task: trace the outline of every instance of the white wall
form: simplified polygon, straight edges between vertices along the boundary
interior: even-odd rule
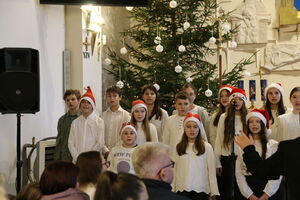
[[[0,0],[0,11],[1,15],[0,20],[0,48],[7,47],[28,47],[38,49],[40,53],[40,112],[34,114],[27,114],[22,117],[21,139],[23,144],[27,143],[31,143],[31,138],[36,136],[36,140],[51,136],[56,136],[56,126],[59,116],[63,114],[64,110],[64,106],[62,98],[62,52],[65,45],[64,6],[40,5],[38,0]],[[14,187],[15,181],[16,141],[16,117],[13,113],[6,115],[0,115],[0,172],[4,173],[6,178],[6,188],[9,193],[15,193]]]

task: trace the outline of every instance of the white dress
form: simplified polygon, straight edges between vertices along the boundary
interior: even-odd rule
[[[279,137],[279,141],[294,139],[298,137],[300,137],[300,115],[293,112],[290,112],[279,116],[279,127],[278,131]]]
[[[156,115],[152,116],[152,119],[151,117],[150,121],[156,128],[157,129],[158,141],[162,142],[163,129],[165,125],[168,118],[168,113],[164,109],[160,108],[162,112],[162,114],[161,119],[156,119]]]

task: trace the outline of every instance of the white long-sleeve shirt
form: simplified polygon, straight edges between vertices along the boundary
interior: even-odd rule
[[[227,113],[223,113],[220,117],[217,129],[217,135],[216,137],[214,150],[218,161],[217,166],[217,168],[221,167],[220,158],[222,156],[229,156],[231,153],[231,148],[232,144],[230,143],[227,149],[223,144],[224,139],[225,119],[227,115]],[[235,115],[235,134],[237,134],[241,131],[243,131],[243,127],[240,115]],[[239,148],[237,144],[234,144],[235,155],[238,151],[236,150]]]
[[[142,122],[137,122],[137,136],[136,143],[138,144],[142,144],[146,142],[146,137],[145,133],[142,128]],[[150,137],[150,141],[153,142],[158,142],[158,139],[156,127],[151,123],[149,123]]]
[[[217,126],[213,126],[215,125],[213,123],[216,117],[217,113],[215,113],[210,117],[209,126],[209,134],[207,135],[208,139],[208,141],[212,146],[214,148],[216,138],[217,132]]]
[[[150,120],[151,123],[155,126],[157,130],[158,140],[159,141],[161,142],[162,141],[163,129],[166,123],[168,116],[167,110],[166,112],[165,110],[161,108],[162,114],[161,119],[156,119],[156,115],[152,116],[152,118]]]
[[[219,195],[218,187],[217,183],[215,165],[215,156],[213,150],[211,146],[208,142],[204,142],[205,146],[205,153],[199,156],[195,155],[197,151],[193,148],[194,144],[190,142],[186,150],[186,154],[179,156],[177,151],[174,158],[175,164],[175,176],[173,185],[175,191],[194,191],[199,193],[203,192],[212,196]]]
[[[129,113],[120,106],[119,107],[114,113],[109,107],[105,112],[103,112],[101,116],[104,121],[105,127],[105,142],[108,148],[111,149],[118,144],[120,144],[120,132],[122,125],[124,122],[128,122],[130,121],[130,117]]]
[[[89,151],[93,150],[103,152],[107,152],[108,150],[106,146],[105,147],[104,132],[104,123],[102,119],[93,112],[86,118],[82,115],[77,118],[72,122],[70,132],[68,143],[68,147],[73,159],[74,164],[75,163],[79,154],[83,152]]]
[[[300,115],[293,112],[290,112],[279,116],[279,130],[278,128],[279,141],[294,139],[298,137],[300,137]]]
[[[251,173],[247,171],[247,168],[243,160],[243,150],[239,148],[236,164],[236,177],[237,183],[241,193],[244,197],[248,199],[253,193],[253,192],[246,182],[246,177],[244,176],[251,176]],[[270,197],[275,194],[278,190],[280,185],[281,179],[281,178],[277,180],[269,180],[266,185],[263,191],[265,193]],[[277,151],[278,146],[278,142],[272,139],[269,139],[267,146],[266,158],[270,157],[273,154]],[[261,143],[257,140],[255,140],[254,143],[256,151],[258,152],[260,156],[262,156],[262,152]]]
[[[134,152],[135,147],[131,148],[126,148],[121,145],[119,145],[114,147],[113,147],[109,154],[108,159],[109,162],[110,160],[110,166],[108,169],[116,173],[123,172],[134,174],[135,174],[135,172],[132,163],[131,157],[133,150]]]

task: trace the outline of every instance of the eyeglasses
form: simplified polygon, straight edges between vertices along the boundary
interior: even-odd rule
[[[175,164],[175,162],[171,160],[170,163],[170,164],[164,166],[158,171],[157,175],[161,173],[160,172],[164,169],[169,167],[174,168]]]
[[[110,165],[110,161],[107,161],[101,164],[104,165],[108,168]]]

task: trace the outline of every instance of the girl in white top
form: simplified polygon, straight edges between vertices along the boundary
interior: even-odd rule
[[[116,173],[123,172],[127,173],[136,174],[135,173],[131,160],[131,155],[137,144],[136,145],[137,132],[135,127],[133,123],[127,122],[128,123],[123,123],[122,128],[120,132],[120,135],[122,143],[123,144],[113,147],[109,154],[108,159],[110,163],[110,165],[109,170],[110,170]]]
[[[238,154],[236,165],[236,178],[241,194],[244,196],[238,199],[243,200],[249,199],[252,200],[265,199],[274,200],[281,199],[277,192],[280,185],[281,179],[275,180],[265,180],[259,179],[252,175],[247,169],[245,164],[243,160],[243,153],[242,149],[239,149]],[[247,114],[246,121],[247,119],[247,135],[253,137],[254,141],[255,149],[263,159],[266,159],[276,152],[278,146],[278,142],[272,139],[268,139],[267,135],[269,131],[269,116],[267,110],[259,109],[255,109]]]
[[[215,164],[215,156],[212,148],[210,144],[203,139],[200,132],[201,123],[200,117],[196,114],[188,113],[184,120],[183,124],[184,128],[184,133],[181,140],[176,147],[176,153],[174,157],[175,165],[175,170],[174,189],[178,194],[186,196],[193,200],[208,200],[209,196],[214,196],[219,194],[216,177]]]
[[[209,143],[214,147],[215,143],[215,139],[216,139],[218,123],[221,115],[224,113],[225,113],[226,109],[229,105],[229,99],[230,93],[234,87],[230,85],[223,85],[219,90],[219,102],[218,111],[214,113],[210,119],[209,128],[209,135],[207,135]]]
[[[145,103],[141,100],[137,100],[132,102],[131,117],[131,123],[133,123],[137,128],[137,144],[141,144],[149,141],[156,142],[158,142],[157,131],[155,126],[151,123],[149,123],[147,116],[147,107]]]
[[[290,101],[293,107],[293,108],[292,112],[287,113],[283,115],[279,116],[279,132],[281,137],[279,139],[280,141],[285,140],[296,139],[294,138],[300,137],[300,87],[294,87],[290,93]]]
[[[162,139],[163,129],[168,117],[168,113],[164,109],[160,108],[158,97],[158,89],[153,85],[147,85],[142,88],[141,97],[142,99],[145,103],[147,107],[148,113],[148,120],[155,126],[157,130],[158,139],[161,143],[162,141]]]
[[[240,195],[239,190],[237,184],[232,182],[232,173],[234,176],[234,171],[231,166],[233,161],[231,156],[233,139],[235,134],[237,134],[241,131],[246,131],[246,116],[248,111],[245,105],[246,101],[246,95],[244,90],[238,88],[234,88],[231,92],[229,98],[230,104],[226,112],[221,115],[220,119],[218,124],[217,133],[214,150],[218,161],[217,168],[217,175],[220,176],[220,185],[219,189],[220,191],[220,195],[222,199],[231,199],[231,193],[233,186],[235,193],[235,197]],[[236,156],[238,146],[234,143],[234,153]],[[232,132],[233,128],[235,132]],[[234,119],[234,124],[232,123]]]
[[[279,141],[281,137],[278,135],[279,121],[278,116],[286,113],[286,109],[284,105],[283,98],[284,91],[282,86],[281,83],[271,83],[265,90],[265,92],[266,102],[263,109],[267,110],[270,117],[270,127],[272,131],[272,132],[268,137],[277,141]]]

